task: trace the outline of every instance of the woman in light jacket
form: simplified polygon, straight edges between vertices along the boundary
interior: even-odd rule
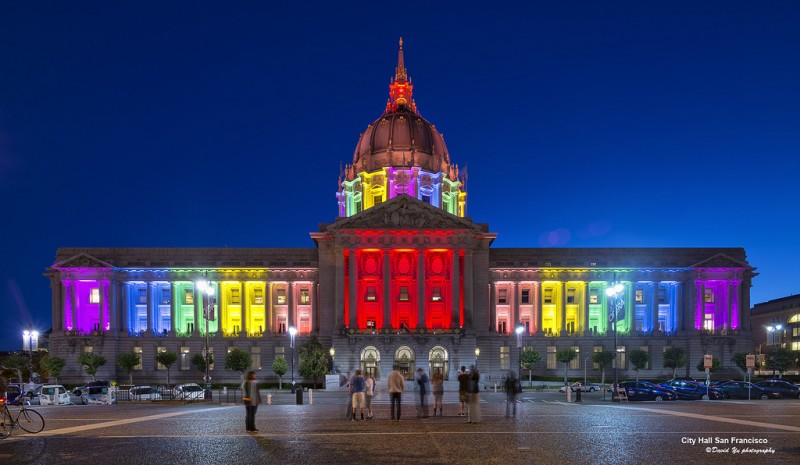
[[[258,406],[261,402],[258,384],[254,370],[247,373],[245,382],[243,388],[243,398],[246,410],[246,432],[259,432],[255,425],[255,418]]]

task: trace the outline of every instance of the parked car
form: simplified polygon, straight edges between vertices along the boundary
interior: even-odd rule
[[[652,400],[656,401],[673,400],[677,400],[677,395],[673,390],[645,381],[627,381],[619,383],[619,387],[625,389],[628,400],[633,401],[639,401]]]
[[[116,392],[109,387],[99,386],[84,387],[80,392],[80,400],[83,405],[94,404],[112,404],[116,403]]]
[[[677,395],[679,400],[699,400],[720,399],[724,398],[724,393],[713,387],[707,387],[700,383],[683,379],[671,379],[658,385],[674,390]]]
[[[162,399],[161,395],[157,390],[157,389],[151,386],[134,386],[128,390],[129,396],[129,400],[134,401],[161,400]]]
[[[74,395],[79,397],[82,396],[83,392],[93,387],[110,387],[110,382],[107,380],[96,380],[75,388],[72,391]]]
[[[792,397],[800,399],[800,387],[784,380],[778,379],[770,379],[761,382],[755,383],[755,385],[770,390],[779,392],[782,397]]]
[[[179,384],[173,388],[173,398],[181,400],[193,400],[204,399],[204,389],[199,385],[195,383]]]
[[[579,382],[577,382],[570,385],[571,392],[581,391],[582,392],[593,392],[602,390],[600,386],[594,383],[588,383],[584,384]],[[566,392],[566,387],[562,386],[559,390],[559,392],[564,393]]]
[[[41,405],[66,405],[71,404],[70,394],[63,385],[43,385],[40,390],[38,397],[39,403]]]
[[[748,382],[730,380],[716,385],[716,389],[721,390],[726,398],[745,399],[771,399],[780,398],[781,394],[777,391],[770,389],[772,388],[761,387]]]

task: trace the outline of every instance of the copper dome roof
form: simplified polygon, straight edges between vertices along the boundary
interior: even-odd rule
[[[401,167],[418,166],[430,172],[447,172],[450,163],[448,151],[442,136],[431,123],[406,107],[402,106],[395,111],[388,112],[369,125],[361,135],[355,151],[352,164],[356,172],[371,172],[388,166]]]

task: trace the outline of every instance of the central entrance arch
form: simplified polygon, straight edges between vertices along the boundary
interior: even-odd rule
[[[438,374],[442,376],[444,380],[449,380],[449,358],[447,349],[441,346],[434,346],[429,353],[429,371],[431,375]]]
[[[406,380],[414,380],[415,362],[414,352],[409,346],[401,346],[396,350],[394,358],[395,364]]]
[[[380,356],[379,350],[373,346],[367,346],[362,350],[360,360],[361,368],[365,377],[368,373],[375,379],[379,379],[380,372],[379,368]]]

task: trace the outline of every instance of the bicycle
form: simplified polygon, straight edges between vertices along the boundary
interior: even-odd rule
[[[11,412],[5,399],[0,396],[0,404],[2,404],[2,411],[0,414],[0,439],[4,439],[10,435],[14,428],[18,427],[29,433],[40,433],[44,428],[45,423],[41,414],[34,410],[26,408],[24,403],[20,403],[20,408],[16,412],[16,416]]]

